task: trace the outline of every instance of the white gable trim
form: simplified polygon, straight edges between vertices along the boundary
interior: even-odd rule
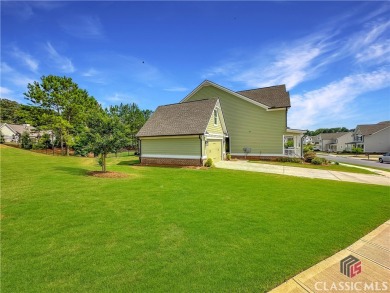
[[[237,97],[251,103],[267,110],[271,108],[261,103],[255,101],[237,93],[217,84],[212,82],[208,80],[205,80],[198,86],[192,91],[182,100],[179,102],[181,103],[186,101],[202,88],[206,86],[213,86],[219,89]],[[281,108],[282,111],[286,108]]]

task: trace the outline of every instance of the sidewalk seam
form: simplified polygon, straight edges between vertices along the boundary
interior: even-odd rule
[[[347,250],[360,256],[380,266],[390,271],[390,268],[382,264],[378,263],[379,262],[372,260],[374,259],[369,258],[366,256],[362,254],[350,249],[351,248],[347,248]]]

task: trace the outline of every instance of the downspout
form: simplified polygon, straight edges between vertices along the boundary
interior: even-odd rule
[[[203,151],[202,145],[203,141],[202,139],[202,135],[199,135],[200,143],[200,165],[203,166],[203,156],[202,149]]]
[[[138,148],[139,156],[139,163],[142,164],[141,155],[141,146],[142,142],[141,139],[138,139],[138,146],[139,150]]]

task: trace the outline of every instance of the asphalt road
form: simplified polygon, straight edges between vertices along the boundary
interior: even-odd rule
[[[328,160],[349,164],[358,165],[366,167],[377,167],[381,168],[388,169],[390,170],[390,163],[379,163],[379,161],[371,161],[351,158],[333,155],[328,155],[318,154],[319,157],[325,158]]]

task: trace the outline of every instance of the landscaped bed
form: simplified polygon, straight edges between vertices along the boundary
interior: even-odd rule
[[[1,150],[2,233],[1,292],[235,292],[239,291],[260,292],[266,291],[352,243],[388,219],[390,215],[389,187],[309,179],[277,175],[217,169],[164,168],[133,166],[137,158],[130,155],[109,158],[108,171],[127,173],[128,178],[96,178],[88,175],[88,171],[99,170],[96,159],[86,158],[49,156],[3,146]]]

